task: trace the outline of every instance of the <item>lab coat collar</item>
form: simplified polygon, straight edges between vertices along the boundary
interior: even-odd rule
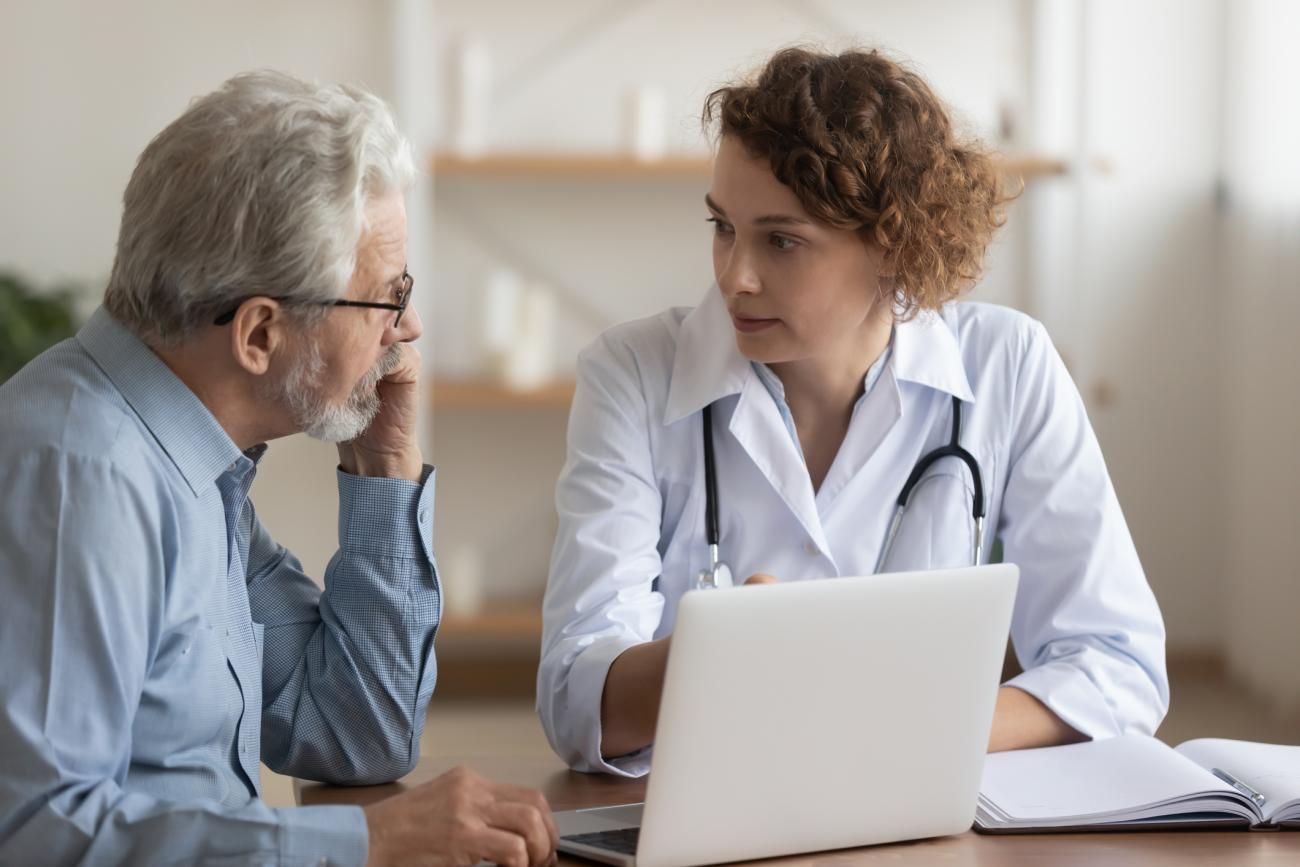
[[[684,418],[724,397],[742,392],[749,377],[753,375],[750,363],[740,352],[736,344],[729,315],[716,284],[698,306],[687,315],[680,326],[670,385],[663,418],[665,427]],[[974,400],[956,337],[946,316],[923,310],[912,320],[896,323],[891,363],[895,379],[901,382],[912,382],[945,392],[967,402]]]
[[[892,362],[895,379],[901,382],[913,382],[950,394],[966,402],[974,402],[974,396],[968,380],[960,348],[947,315],[922,310],[913,320],[896,323]]]
[[[736,344],[732,323],[719,289],[714,284],[699,305],[687,315],[680,326],[663,422],[666,426],[687,417],[722,398],[742,392],[748,378],[753,375],[750,363],[740,352]]]

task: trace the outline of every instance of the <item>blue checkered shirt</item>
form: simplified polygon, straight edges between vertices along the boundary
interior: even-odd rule
[[[259,799],[259,760],[281,773],[339,783],[376,783],[395,779],[412,768],[435,679],[433,639],[440,614],[440,591],[432,554],[433,471],[427,467],[421,483],[339,474],[339,547],[326,572],[324,593],[260,524],[248,495],[264,445],[242,453],[208,410],[153,352],[100,309],[76,336],[43,354],[0,388],[0,488],[6,501],[0,528],[0,864],[363,864],[369,843],[363,813],[351,805],[272,809]]]

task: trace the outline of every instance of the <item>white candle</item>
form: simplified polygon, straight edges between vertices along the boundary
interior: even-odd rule
[[[453,102],[453,140],[455,149],[464,157],[480,157],[486,149],[488,124],[492,92],[491,57],[485,45],[466,40],[453,48],[454,69],[451,77],[454,89]]]
[[[518,332],[507,365],[507,385],[522,390],[534,389],[545,385],[554,379],[555,351],[556,300],[554,293],[542,284],[531,284],[524,292],[521,298]]]
[[[667,128],[667,95],[662,86],[647,84],[634,88],[629,97],[628,114],[628,137],[630,149],[637,159],[644,161],[654,161],[662,158],[666,150]]]
[[[490,272],[482,299],[480,338],[488,369],[496,376],[505,376],[508,359],[513,352],[518,335],[521,312],[520,305],[523,286],[520,276],[510,269],[498,268]]]

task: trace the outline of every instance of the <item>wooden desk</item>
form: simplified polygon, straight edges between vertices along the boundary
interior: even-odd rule
[[[1223,864],[1238,867],[1300,864],[1300,832],[1190,831],[1178,833],[1138,832],[1123,834],[1061,834],[994,837],[967,832],[957,836],[774,859],[766,863],[783,867],[848,867],[852,865],[951,865],[955,867],[997,867],[1001,865],[1050,865],[1054,867],[1123,867],[1127,865],[1202,865]],[[397,783],[381,786],[348,788],[297,782],[296,793],[300,804],[369,803],[433,778],[461,763],[489,777],[541,789],[555,810],[636,802],[643,799],[644,781],[574,773],[565,769],[558,759],[483,757],[441,758],[422,759],[416,771]],[[593,867],[594,863],[562,855],[560,863]]]

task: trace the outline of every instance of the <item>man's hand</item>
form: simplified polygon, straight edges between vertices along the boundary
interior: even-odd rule
[[[380,404],[379,412],[366,431],[349,443],[339,444],[340,465],[346,472],[364,476],[402,478],[418,482],[422,474],[423,460],[418,444],[417,426],[421,361],[419,353],[411,343],[394,344],[399,355],[396,366],[379,381],[377,388]]]
[[[389,865],[424,865],[428,867],[468,867],[483,859],[508,867],[542,867],[554,863],[558,835],[548,803],[538,791],[490,781],[461,766],[421,786],[364,808],[370,839],[367,867],[385,867]]]

